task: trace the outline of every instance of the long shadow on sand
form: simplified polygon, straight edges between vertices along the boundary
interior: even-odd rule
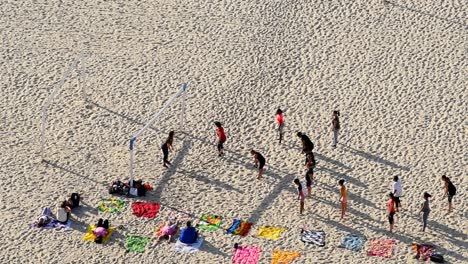
[[[228,184],[221,181],[215,179],[211,179],[196,172],[182,169],[178,169],[177,172],[188,176],[193,178],[198,181],[202,182],[209,185],[214,185],[223,188],[227,190],[234,191],[240,193],[244,193],[243,191]]]
[[[410,171],[410,168],[406,166],[402,166],[395,163],[391,161],[383,159],[383,158],[377,155],[369,153],[359,150],[353,148],[349,146],[344,144],[339,144],[344,147],[344,150],[348,150],[349,151],[353,154],[360,156],[371,161],[385,165],[391,167],[395,169],[400,169],[404,171]]]
[[[79,173],[75,171],[70,168],[65,167],[61,165],[56,162],[45,160],[42,161],[42,162],[49,166],[65,171],[67,173],[69,173],[87,180],[91,181],[95,183],[101,184],[105,186],[107,186],[107,183],[97,181],[89,177]]]

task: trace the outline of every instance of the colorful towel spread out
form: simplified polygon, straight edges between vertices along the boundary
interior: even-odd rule
[[[156,228],[155,233],[156,237],[160,237],[164,235],[162,232],[163,231],[162,229],[165,225],[164,221],[163,223],[162,223]],[[173,235],[177,234],[178,231],[179,233],[179,226],[177,226]]]
[[[219,229],[222,221],[222,217],[213,215],[207,215],[202,215],[200,219],[200,221],[197,226],[198,229],[207,230],[211,230],[213,231]]]
[[[301,237],[301,241],[302,241],[306,243],[313,244],[321,247],[325,246],[325,237],[326,235],[324,231],[318,231],[306,230],[302,230]]]
[[[277,240],[281,234],[283,232],[287,229],[284,228],[267,226],[261,226],[256,236],[262,238],[274,240]]]
[[[126,237],[126,247],[129,252],[136,252],[143,253],[145,249],[146,244],[149,242],[149,238],[148,237],[134,236],[130,236]]]
[[[194,253],[198,252],[203,242],[203,238],[198,238],[198,239],[195,243],[191,244],[186,244],[179,241],[181,240],[177,240],[177,241],[175,244],[175,250],[179,252],[190,253]]]
[[[372,256],[378,256],[386,258],[391,258],[393,251],[395,244],[396,246],[396,242],[395,240],[385,239],[375,239],[371,241],[370,242],[370,247],[367,253],[367,255]]]
[[[252,246],[238,246],[238,248],[234,250],[234,253],[232,257],[232,263],[241,264],[257,264],[259,260],[262,249]]]
[[[87,230],[86,234],[83,236],[83,240],[91,242],[94,242],[95,240],[95,238],[94,233],[93,233],[96,228],[96,226],[92,225],[90,225]],[[108,241],[112,234],[115,228],[113,227],[109,227],[107,236],[103,238],[103,241],[101,242],[105,243]]]
[[[160,205],[156,203],[142,202],[135,202],[132,204],[133,214],[138,217],[153,218],[158,214],[160,207]]]
[[[125,202],[123,200],[113,199],[102,199],[98,206],[98,210],[103,212],[114,213],[118,213],[122,212],[125,206]]]
[[[67,223],[62,223],[54,219],[53,218],[50,222],[45,225],[41,227],[39,227],[37,226],[38,222],[37,220],[33,222],[30,226],[33,227],[41,228],[46,229],[59,229],[70,230],[71,228],[71,221],[65,222]]]
[[[293,252],[277,250],[274,250],[273,253],[273,258],[271,264],[286,264],[291,263],[294,259],[298,258],[301,254],[300,252]]]
[[[354,234],[348,234],[344,236],[341,241],[340,247],[350,250],[357,251],[361,250],[365,244],[366,238],[362,236]]]
[[[230,233],[234,235],[246,236],[250,230],[251,229],[252,223],[235,219],[232,225],[227,231],[227,233]]]
[[[433,246],[421,243],[413,243],[412,246],[413,250],[416,254],[416,258],[429,262],[430,260],[431,255],[435,254],[436,252],[434,247]]]

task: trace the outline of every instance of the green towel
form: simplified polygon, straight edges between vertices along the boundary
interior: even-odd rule
[[[123,211],[125,207],[125,203],[123,200],[115,199],[102,199],[100,203],[98,205],[98,210],[103,212],[114,213],[119,213]]]
[[[213,231],[219,229],[222,221],[222,217],[213,215],[211,215],[205,214],[207,215],[202,215],[200,219],[200,223],[197,226],[198,229],[205,230],[209,230]]]
[[[146,244],[149,242],[149,238],[148,237],[134,236],[130,236],[126,237],[126,247],[129,252],[136,252],[143,253],[145,249]]]

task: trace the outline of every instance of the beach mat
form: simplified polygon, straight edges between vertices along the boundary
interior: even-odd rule
[[[126,239],[126,247],[129,252],[134,252],[143,253],[145,250],[146,245],[149,241],[149,239],[148,237],[136,236],[127,236]]]
[[[305,243],[316,245],[321,247],[325,246],[325,241],[326,235],[324,231],[316,231],[303,229],[301,233],[301,241],[303,241]]]
[[[367,252],[367,255],[372,256],[377,256],[385,258],[391,258],[392,256],[393,251],[396,244],[396,241],[391,239],[374,239],[369,242],[370,247]]]
[[[95,240],[94,231],[96,228],[96,226],[94,225],[90,225],[87,230],[87,231],[83,237],[83,240],[91,242],[94,242]],[[106,243],[110,238],[115,228],[113,227],[109,227],[108,229],[108,233],[103,239],[102,243]]]
[[[284,228],[268,226],[261,226],[256,236],[260,238],[268,239],[273,240],[277,240],[280,236],[286,229]]]
[[[37,226],[38,222],[37,220],[33,222],[30,226],[33,227],[45,229],[59,229],[70,230],[71,228],[71,220],[67,221],[66,223],[62,223],[55,219],[51,219],[51,221],[45,225],[41,227],[39,227]]]
[[[238,246],[238,248],[234,250],[234,253],[232,257],[232,263],[239,264],[257,264],[259,260],[262,249],[252,246]]]
[[[229,229],[227,229],[227,233],[229,233],[235,235],[246,236],[250,230],[252,226],[252,223],[236,219],[234,219],[233,223]]]
[[[302,254],[299,252],[292,252],[288,251],[274,250],[273,252],[273,256],[271,264],[288,264],[290,263],[300,256]]]
[[[196,228],[202,230],[209,230],[213,231],[219,229],[222,222],[222,217],[208,214],[205,214],[200,217],[200,221],[197,225]]]
[[[179,240],[176,242],[174,247],[175,251],[186,253],[190,253],[192,254],[198,252],[203,242],[203,238],[198,238],[196,242],[192,244],[187,244],[183,243]]]
[[[125,207],[125,203],[123,200],[115,199],[102,199],[101,202],[99,202],[97,209],[102,212],[115,213],[119,213],[123,211]]]
[[[366,239],[365,237],[359,235],[353,234],[346,234],[342,239],[339,247],[354,251],[358,251],[363,249]]]
[[[147,202],[134,202],[132,205],[133,215],[137,216],[138,217],[150,218],[154,218],[158,213],[160,209],[160,204]]]

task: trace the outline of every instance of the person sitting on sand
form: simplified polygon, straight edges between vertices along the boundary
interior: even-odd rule
[[[166,221],[164,225],[160,229],[157,233],[158,241],[159,241],[162,239],[167,239],[169,243],[170,242],[172,238],[177,232],[178,227],[178,223],[174,223],[170,221]]]
[[[108,220],[104,220],[104,222],[102,218],[100,219],[99,219],[95,229],[93,233],[95,237],[95,243],[101,244],[103,242],[104,236],[105,238],[108,234],[109,224]]]
[[[186,226],[186,227],[181,230],[181,233],[179,237],[179,241],[186,244],[192,244],[196,242],[198,238],[198,233],[196,229],[191,225],[191,221],[187,221]]]
[[[69,218],[70,218],[71,210],[72,205],[69,203],[70,202],[66,200],[62,202],[60,206],[57,207],[57,219],[59,222],[64,223],[68,222]]]

